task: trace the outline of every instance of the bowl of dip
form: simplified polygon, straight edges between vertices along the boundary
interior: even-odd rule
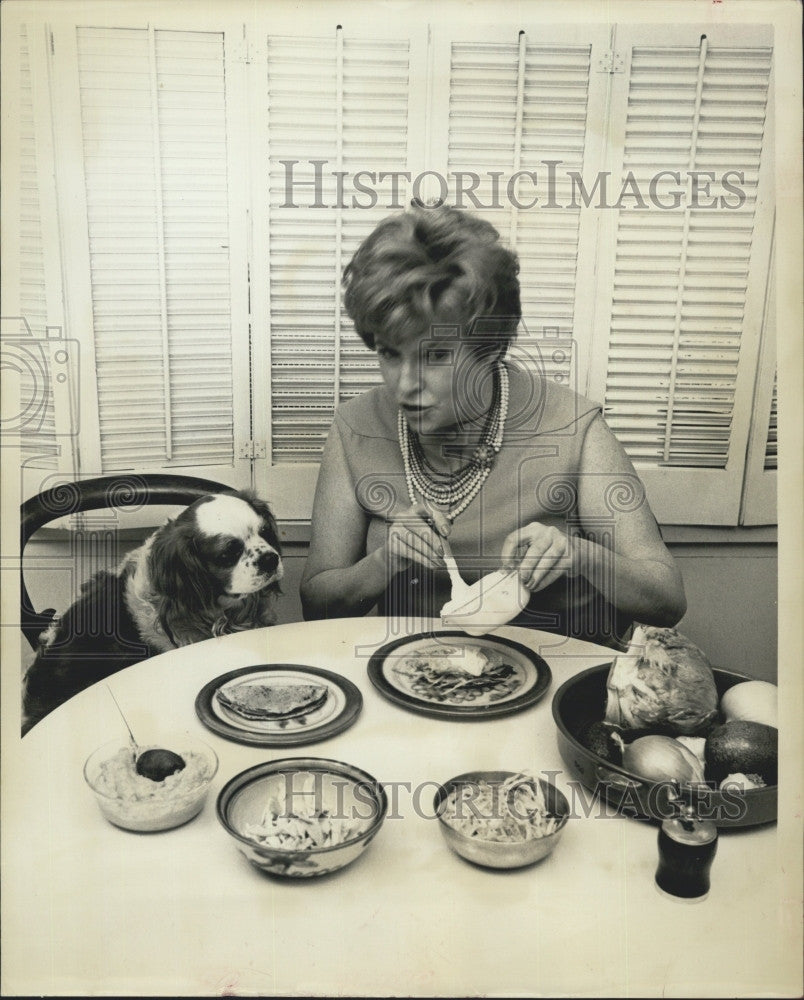
[[[84,778],[94,794],[101,812],[107,820],[118,827],[137,832],[156,832],[180,826],[194,818],[203,808],[211,783],[218,769],[218,755],[205,743],[187,735],[179,735],[159,745],[143,745],[138,748],[139,755],[154,749],[170,749],[184,761],[184,767],[158,781],[138,773],[135,767],[135,756],[130,743],[117,740],[102,745],[89,756],[84,766]]]

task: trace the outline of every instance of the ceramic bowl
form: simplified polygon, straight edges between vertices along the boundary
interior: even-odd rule
[[[205,743],[192,737],[179,735],[166,740],[159,746],[172,750],[185,760],[185,768],[157,783],[136,773],[131,743],[117,740],[102,745],[89,756],[84,766],[84,778],[94,794],[102,814],[114,825],[134,832],[155,832],[180,826],[194,818],[202,809],[212,781],[218,769],[218,755]],[[154,748],[153,744],[140,746],[141,751]]]
[[[543,779],[539,779],[548,809],[555,816],[560,817],[558,828],[548,835],[520,841],[494,841],[466,835],[447,822],[444,817],[446,802],[450,792],[463,786],[477,786],[481,780],[497,787],[507,779],[514,776],[514,772],[504,771],[478,771],[465,772],[451,779],[438,789],[434,798],[434,809],[438,817],[440,830],[449,847],[466,860],[485,867],[504,869],[513,869],[533,864],[550,854],[558,844],[569,817],[570,809],[568,800],[554,784]]]
[[[222,789],[217,799],[217,815],[224,828],[248,861],[263,872],[285,877],[306,878],[324,875],[348,866],[365,851],[381,827],[387,811],[387,794],[373,777],[361,769],[339,761],[312,757],[283,758],[256,765],[233,777]],[[308,814],[311,810],[317,817],[326,812],[332,821],[316,820],[314,835],[323,839],[323,844],[298,847],[298,839],[285,844],[266,843],[264,835],[278,829],[296,829],[291,814]],[[331,841],[326,837],[326,830],[342,822],[346,839]],[[279,817],[275,827],[266,826],[266,808]]]

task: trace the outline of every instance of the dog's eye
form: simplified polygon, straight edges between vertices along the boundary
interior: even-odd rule
[[[232,540],[223,548],[217,557],[217,561],[223,564],[234,564],[241,557],[243,550],[243,543],[237,540]]]
[[[273,533],[269,525],[265,525],[260,529],[259,534],[264,540],[271,542],[273,538]]]

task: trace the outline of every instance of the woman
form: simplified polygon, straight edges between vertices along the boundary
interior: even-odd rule
[[[322,458],[312,519],[312,540],[300,591],[306,618],[363,615],[376,605],[380,613],[406,617],[437,616],[451,593],[441,542],[446,536],[463,578],[470,583],[502,565],[515,568],[532,597],[516,623],[622,647],[634,619],[646,624],[673,626],[686,611],[681,577],[662,539],[632,464],[602,418],[600,407],[521,365],[504,361],[521,317],[517,259],[489,223],[455,209],[416,207],[383,220],[362,244],[344,272],[345,305],[361,338],[377,355],[384,384],[338,407]]]

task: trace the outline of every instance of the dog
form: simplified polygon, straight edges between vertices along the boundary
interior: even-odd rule
[[[140,547],[127,554],[114,572],[102,571],[85,584],[77,600],[40,637],[37,653],[23,680],[23,735],[49,712],[81,690],[123,668],[157,654],[226,633],[275,624],[275,604],[284,572],[276,523],[268,505],[249,491],[202,497],[151,535]]]

